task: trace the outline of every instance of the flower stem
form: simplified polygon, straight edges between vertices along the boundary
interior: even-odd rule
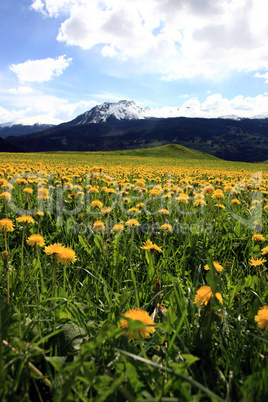
[[[24,247],[24,243],[25,227],[27,226],[23,225],[22,239],[21,254],[21,264],[20,268],[23,276],[23,271],[22,273],[23,267],[23,257]]]
[[[7,233],[5,229],[4,234],[5,247],[5,251],[9,251],[7,249]]]
[[[41,282],[43,282],[43,276],[42,272],[40,259],[38,249],[37,243],[36,245],[36,250],[38,265],[40,274]]]
[[[142,355],[145,359],[148,359],[147,355],[142,343],[142,339],[140,339],[138,340]]]
[[[220,226],[220,208],[218,205],[218,223],[217,232],[217,236],[216,245],[218,245],[219,232]]]
[[[131,272],[131,278],[134,286],[135,296],[137,308],[141,307],[140,306],[139,303],[139,299],[138,294],[137,285],[135,276],[132,266],[130,266]]]
[[[53,255],[53,261],[54,259],[53,264],[53,292],[52,296],[55,297],[56,295],[56,276],[57,262],[55,257]]]

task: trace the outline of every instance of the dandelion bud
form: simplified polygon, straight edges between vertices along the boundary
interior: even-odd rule
[[[161,287],[161,283],[159,279],[156,279],[155,286],[155,291],[156,293],[159,292],[159,291]]]
[[[3,253],[3,257],[4,261],[8,261],[9,257],[9,252],[5,251]]]

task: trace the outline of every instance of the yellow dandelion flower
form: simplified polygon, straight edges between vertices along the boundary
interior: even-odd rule
[[[105,226],[103,222],[104,221],[98,220],[94,222],[93,227],[94,231],[97,232],[103,232],[105,230]]]
[[[33,215],[39,217],[45,216],[44,215],[44,213],[40,211],[35,212]]]
[[[27,187],[23,189],[23,192],[27,194],[32,194],[33,193],[33,189],[29,187]]]
[[[160,253],[164,252],[162,250],[162,249],[155,244],[152,243],[150,239],[143,243],[145,245],[141,247],[143,250],[155,250],[159,252]]]
[[[252,266],[254,266],[255,267],[263,265],[266,261],[266,259],[262,258],[258,259],[254,259],[253,256],[250,260],[251,267]]]
[[[61,251],[55,254],[55,255],[57,262],[58,262],[66,266],[67,265],[70,263],[74,263],[75,262],[77,258],[76,257],[75,251],[70,248],[67,247],[63,247]]]
[[[9,201],[11,198],[11,194],[8,192],[6,191],[0,194],[0,199],[6,199],[4,200]]]
[[[90,188],[89,189],[89,193],[95,194],[99,193],[98,189],[96,187],[92,187]]]
[[[214,191],[214,187],[211,185],[206,185],[203,190],[204,194],[212,194]]]
[[[41,199],[46,200],[48,197],[48,192],[47,188],[43,187],[40,187],[38,190],[38,194],[37,199]]]
[[[210,286],[203,286],[198,289],[196,294],[194,303],[199,307],[203,305],[207,305],[211,297],[213,297],[213,295]],[[216,297],[220,302],[221,303],[223,303],[223,300],[221,294],[217,292],[215,295]]]
[[[261,254],[264,255],[268,254],[268,246],[264,247],[261,251]]]
[[[200,198],[196,199],[194,202],[194,206],[201,206],[199,207],[207,205],[204,199]]]
[[[184,194],[176,198],[177,201],[181,203],[188,204],[189,201],[187,200],[189,199],[188,195]]]
[[[233,189],[232,185],[226,185],[224,188],[224,192],[228,193],[231,192],[232,188]]]
[[[112,229],[112,231],[117,232],[119,232],[123,230],[124,229],[124,225],[121,223],[117,223],[119,224],[115,224]]]
[[[52,255],[60,253],[65,247],[60,243],[55,243],[52,245],[46,246],[44,249],[45,253],[49,255]]]
[[[171,225],[166,223],[166,224],[161,225],[161,230],[167,232],[172,232],[172,230],[173,230]]]
[[[154,322],[146,311],[141,309],[133,309],[126,312],[123,319],[121,321],[120,327],[124,329],[128,329],[128,322],[125,318],[129,318],[135,321],[138,321],[147,326],[135,330],[134,333],[130,331],[127,332],[130,339],[136,339],[139,337],[145,338],[149,338],[154,331],[155,333]]]
[[[268,305],[261,307],[258,311],[257,315],[255,315],[255,321],[260,329],[265,329],[265,331],[268,331]]]
[[[226,209],[224,205],[222,204],[217,203],[217,204],[214,205],[217,206],[217,207],[222,209]]]
[[[135,219],[131,219],[127,221],[126,220],[125,225],[128,226],[134,227],[136,226],[140,226],[140,223]]]
[[[236,198],[235,198],[231,200],[231,204],[234,205],[234,204],[239,205],[240,203],[240,201]]]
[[[8,183],[6,179],[2,178],[0,180],[0,186],[1,186],[5,187],[7,183]]]
[[[36,246],[43,247],[45,243],[45,241],[42,235],[36,234],[32,234],[34,235],[29,236],[27,240],[26,241],[28,245],[32,246]]]
[[[131,207],[133,208],[128,209],[128,212],[133,213],[138,213],[142,211],[139,211],[139,209],[135,207]]]
[[[102,208],[101,211],[104,215],[108,215],[112,210],[112,208],[110,207],[104,207],[106,208]]]
[[[103,203],[99,200],[93,200],[90,205],[94,208],[96,208],[96,207],[101,209],[103,207]]]
[[[265,241],[265,239],[263,235],[259,233],[255,233],[252,238],[252,240],[257,241]]]
[[[105,192],[108,194],[113,194],[117,191],[113,188],[107,188]]]
[[[157,212],[163,215],[169,215],[169,213],[168,209],[164,208],[161,209]]]
[[[143,179],[140,179],[136,180],[136,182],[137,186],[141,187],[145,187],[145,180]]]
[[[19,223],[21,223],[25,225],[29,224],[34,223],[34,219],[30,216],[26,215],[22,215],[21,217],[16,218],[16,221]]]
[[[17,180],[16,178],[15,184],[22,185],[26,185],[27,184],[27,180],[23,178],[18,178]]]
[[[223,191],[219,189],[217,189],[217,191],[216,189],[212,195],[212,198],[218,200],[226,198],[224,196],[224,195]]]
[[[224,269],[218,262],[214,261],[213,260],[213,264],[217,272],[220,272]],[[209,270],[210,269],[208,264],[206,265],[205,265],[204,269],[207,270]]]
[[[13,223],[12,220],[5,218],[4,218],[0,220],[0,231],[6,232],[10,232],[14,231]]]

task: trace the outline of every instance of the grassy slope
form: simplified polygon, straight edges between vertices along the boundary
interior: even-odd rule
[[[219,160],[219,158],[209,154],[202,152],[190,149],[177,144],[169,144],[161,146],[152,148],[140,149],[129,150],[123,151],[113,151],[107,152],[108,154],[119,155],[131,156],[148,157],[153,157],[185,159],[194,159],[215,160]],[[106,153],[101,153],[97,152],[100,154],[104,154]]]

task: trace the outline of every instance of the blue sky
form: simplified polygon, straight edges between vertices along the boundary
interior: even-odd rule
[[[13,121],[58,123],[70,120],[96,105],[106,101],[115,102],[122,99],[134,100],[140,107],[185,106],[216,110],[220,109],[235,113],[240,110],[246,111],[250,114],[268,113],[268,25],[266,21],[268,13],[268,3],[260,0],[27,0],[10,0],[0,3],[0,35],[1,45],[0,68],[0,123]]]

